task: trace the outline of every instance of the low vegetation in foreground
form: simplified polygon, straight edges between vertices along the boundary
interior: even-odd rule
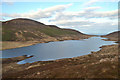
[[[31,63],[23,64],[19,64],[21,65],[16,64],[17,62],[26,58],[28,57],[24,56],[13,58],[7,59],[3,59],[3,78],[118,78],[119,74],[118,76],[118,50],[118,45],[112,45],[110,46],[103,46],[101,50],[97,52],[92,52],[92,54],[87,55],[78,57],[63,59],[51,61],[42,61]]]
[[[113,45],[107,46],[102,46],[100,51],[94,52],[91,53],[91,54],[78,57],[62,59],[50,61],[40,61],[32,63],[20,64],[15,64],[19,61],[23,60],[27,58],[26,56],[22,56],[14,58],[3,59],[3,78],[28,78],[26,79],[31,78],[111,78],[118,79],[120,77],[119,72],[118,59],[119,45],[117,44]],[[117,37],[116,40],[117,42]]]

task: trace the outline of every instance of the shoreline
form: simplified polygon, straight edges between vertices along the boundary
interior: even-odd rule
[[[91,54],[81,56],[70,58],[66,58],[54,60],[46,61],[39,61],[31,63],[21,64],[17,64],[17,62],[22,60],[27,58],[25,57],[27,56],[20,57],[22,56],[18,57],[3,59],[3,78],[12,77],[16,78],[18,77],[23,78],[21,77],[28,78],[42,78],[51,77],[49,78],[56,77],[61,77],[66,78],[71,76],[69,73],[73,73],[76,75],[74,76],[71,77],[77,78],[75,77],[85,77],[88,76],[90,78],[94,78],[102,76],[100,77],[105,78],[116,78],[117,74],[115,73],[114,72],[114,76],[108,77],[108,75],[113,75],[113,73],[108,73],[110,71],[117,72],[115,71],[118,69],[116,65],[117,65],[117,53],[116,49],[118,45],[119,44],[114,44],[116,45],[112,45],[102,46],[100,51],[95,52],[91,52]],[[98,74],[95,72],[100,70],[97,69],[99,69],[101,70],[105,68],[105,70],[108,68],[109,70],[106,70],[108,71],[102,71],[102,73],[106,73],[107,72],[107,74],[103,75],[99,75],[95,76],[94,74]],[[99,67],[92,71],[92,70],[88,68],[91,66],[95,68],[96,66]],[[113,71],[112,68],[110,70],[109,68],[111,64],[112,66],[110,67],[114,67],[115,70]],[[65,73],[66,76],[64,76],[62,75],[64,70],[68,73]],[[82,72],[78,70],[81,69],[84,73],[84,74],[81,74]],[[75,72],[81,72],[79,76],[77,76],[78,73]],[[87,70],[89,71],[86,73],[84,71],[84,70],[87,71]],[[39,73],[41,74],[36,74],[39,70]],[[71,70],[66,70],[69,68]],[[13,72],[11,74],[11,71],[15,71]],[[32,74],[31,74],[27,72],[31,72]],[[16,73],[21,73],[19,74],[14,74]],[[49,75],[44,75],[42,74],[47,74]],[[32,75],[35,74],[37,75],[33,75],[35,76]],[[5,63],[8,62],[10,63]],[[9,65],[8,67],[6,66]],[[75,67],[78,66],[80,67]],[[57,71],[55,70],[58,69]],[[73,70],[76,69],[75,71]],[[47,73],[52,73],[50,74]],[[56,76],[54,75],[57,74]],[[91,77],[89,76],[92,75]],[[115,48],[115,52],[114,50]],[[109,66],[106,65],[108,65],[109,64]],[[106,66],[104,66],[105,64]],[[88,72],[89,74],[87,74]],[[86,76],[84,75],[86,74]],[[114,55],[116,56],[113,56]]]
[[[2,71],[3,79],[10,78],[20,78],[20,79],[24,78],[28,79],[29,78],[117,78],[119,77],[118,72],[119,68],[118,67],[118,48],[119,44],[111,44],[113,45],[109,45],[101,46],[99,51],[91,51],[91,53],[87,55],[80,56],[71,58],[66,58],[54,60],[44,61],[39,61],[31,63],[19,64],[16,63],[18,62],[28,58],[26,55],[21,56],[12,58],[4,58],[2,62]],[[31,55],[30,57],[32,57]]]
[[[16,41],[6,41],[0,42],[0,44],[2,44],[2,48],[0,50],[6,50],[19,48],[26,47],[38,44],[43,43],[56,42],[60,41],[73,40],[84,40],[82,39],[63,39],[65,40],[60,40],[46,41],[41,41],[43,42],[39,41],[26,41],[22,42],[18,41],[20,42]],[[101,40],[108,41],[116,41],[115,44],[116,42],[117,44],[117,40],[112,40],[108,38],[109,39],[103,39]],[[8,45],[6,46],[11,45],[10,47],[5,47],[7,46],[4,47],[3,45],[6,44]],[[13,46],[14,44],[18,44],[18,46]],[[89,37],[85,38],[83,39],[86,39],[91,38]],[[105,38],[107,37],[103,37],[101,36],[99,37]],[[98,37],[96,36],[90,36],[93,37]]]
[[[88,34],[89,37],[81,39],[68,39],[60,40],[56,39],[58,40],[45,41],[23,41],[25,42],[17,41],[4,41],[0,42],[2,44],[2,48],[0,50],[5,50],[18,48],[31,46],[34,45],[41,43],[45,43],[54,42],[60,41],[73,40],[81,40],[90,38],[90,36]],[[92,35],[91,37],[93,37]],[[4,47],[4,45],[5,45],[5,46]],[[8,46],[9,45],[11,46]]]
[[[13,45],[11,44],[15,45],[13,44],[20,44],[17,46],[6,47],[2,47],[1,51],[2,50],[6,50],[19,48],[26,47],[34,45],[39,44],[39,42],[30,42],[30,44],[28,40],[28,42],[16,42],[6,41],[1,43],[3,44],[1,45],[6,44]]]

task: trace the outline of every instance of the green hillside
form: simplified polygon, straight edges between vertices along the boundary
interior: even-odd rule
[[[5,41],[28,41],[39,40],[41,39],[50,37],[55,38],[69,37],[73,37],[74,36],[79,37],[84,35],[84,36],[88,36],[86,35],[85,35],[79,32],[71,29],[63,29],[56,27],[58,26],[50,25],[46,25],[42,23],[32,20],[28,19],[18,18],[20,19],[14,19],[9,21],[3,22],[2,23],[2,40]]]

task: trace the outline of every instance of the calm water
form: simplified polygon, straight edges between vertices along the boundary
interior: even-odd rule
[[[26,59],[22,61],[18,62],[18,64],[29,63],[37,61],[43,61],[52,60],[64,58],[68,58],[80,56],[88,54],[92,53],[90,52],[93,51],[98,51],[100,50],[99,46],[100,47],[104,45],[110,45],[115,44],[114,41],[105,41],[101,39],[105,39],[106,38],[96,37],[90,37],[92,38],[81,40],[72,40],[62,41],[56,42],[42,43],[34,45],[27,47],[18,48],[14,49],[4,50],[2,52],[2,56],[0,56],[0,57],[5,58],[17,57],[19,56],[26,55],[30,56],[28,55],[34,55],[34,57],[27,59]]]

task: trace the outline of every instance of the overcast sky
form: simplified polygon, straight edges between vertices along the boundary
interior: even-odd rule
[[[45,24],[52,25],[56,25],[59,27],[64,28],[68,28],[75,29],[81,32],[88,34],[99,34],[101,35],[110,33],[118,30],[118,2],[114,0],[110,1],[111,2],[105,1],[106,0],[99,2],[101,1],[95,0],[86,0],[83,2],[46,2],[6,2],[2,3],[2,16],[1,21],[4,21],[16,18],[29,18],[35,20],[36,20]]]

